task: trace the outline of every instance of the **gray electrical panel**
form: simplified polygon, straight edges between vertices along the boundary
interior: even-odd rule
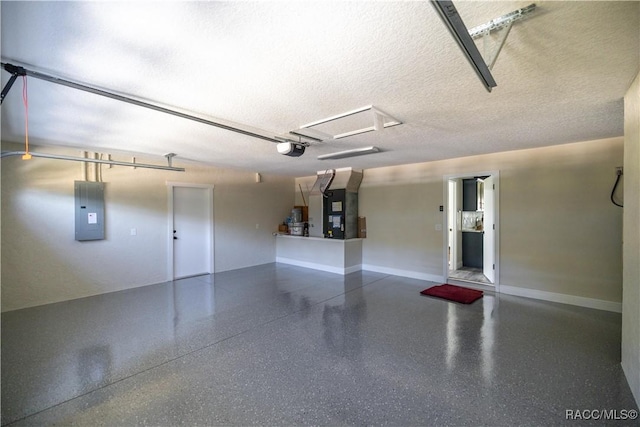
[[[75,240],[79,241],[96,240],[104,240],[104,183],[80,181],[75,181]]]

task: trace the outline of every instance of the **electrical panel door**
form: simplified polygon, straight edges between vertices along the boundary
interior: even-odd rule
[[[104,223],[104,183],[80,181],[75,181],[75,240],[79,241],[98,240],[104,239],[105,230]]]

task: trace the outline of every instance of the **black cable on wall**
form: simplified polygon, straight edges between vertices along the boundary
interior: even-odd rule
[[[623,175],[623,171],[622,168],[617,168],[616,173],[617,177],[610,196],[611,202],[615,205],[619,207],[624,207],[623,204],[617,203],[614,198],[614,195],[618,185],[620,181],[621,176]]]

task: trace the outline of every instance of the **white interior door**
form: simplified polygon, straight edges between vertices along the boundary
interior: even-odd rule
[[[211,229],[212,225],[211,218],[212,202],[210,196],[211,191],[207,188],[202,188],[175,186],[173,190],[173,274],[174,278],[181,278],[211,273]]]
[[[462,179],[459,178],[455,180],[456,186],[455,216],[455,228],[456,232],[454,234],[456,251],[456,255],[457,263],[455,266],[454,271],[463,267],[463,263],[462,261],[463,257],[462,244],[462,216],[463,196]]]
[[[448,270],[456,270],[458,263],[456,236],[457,232],[456,221],[456,212],[457,208],[456,203],[457,199],[456,182],[453,180],[449,180],[448,187],[448,212],[447,210],[448,218],[448,240],[449,244],[448,253]]]
[[[495,281],[495,196],[495,179],[492,175],[484,180],[484,222],[483,245],[483,273],[493,284]]]

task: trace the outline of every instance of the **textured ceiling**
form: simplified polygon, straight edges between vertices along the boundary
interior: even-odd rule
[[[258,172],[305,176],[324,169],[349,166],[364,168],[419,162],[618,136],[623,134],[623,96],[639,69],[640,2],[537,2],[536,12],[528,19],[515,23],[492,72],[498,86],[488,94],[433,8],[428,2],[116,2],[1,2],[2,61],[210,117],[246,125],[268,135],[283,135],[301,125],[372,104],[405,124],[374,132],[311,145],[303,156],[294,159],[277,153],[274,143],[245,136],[42,81],[29,77],[29,133],[32,144],[76,147],[94,151],[143,153],[160,156],[173,151],[182,159]],[[24,113],[21,96],[22,82],[18,80],[2,105],[2,141],[24,142]],[[468,29],[529,4],[530,2],[455,2]],[[317,161],[317,155],[371,145],[379,146],[381,153],[332,161]],[[1,70],[3,86],[11,75]]]

